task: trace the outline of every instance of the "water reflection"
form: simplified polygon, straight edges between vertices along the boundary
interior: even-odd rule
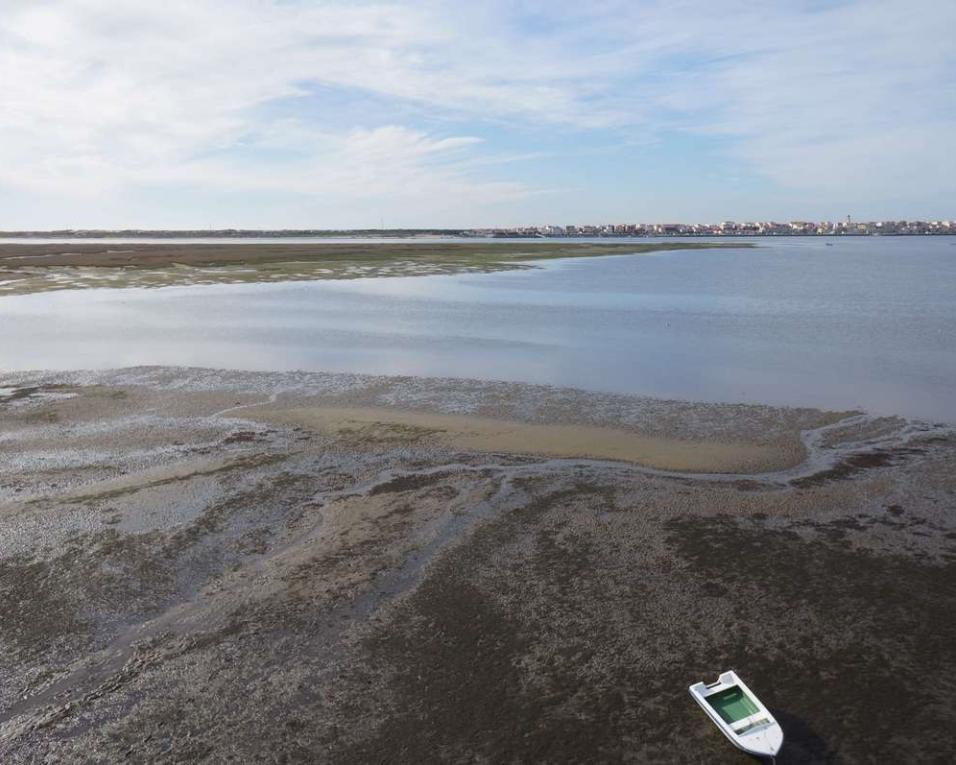
[[[549,262],[540,270],[489,274],[264,285],[226,285],[140,290],[85,290],[0,299],[0,368],[98,368],[146,364],[194,365],[250,369],[299,369],[517,380],[668,397],[735,402],[743,401],[845,408],[861,406],[872,411],[956,422],[956,251],[946,239],[845,240],[826,248],[820,240],[772,242],[758,250],[706,251]]]

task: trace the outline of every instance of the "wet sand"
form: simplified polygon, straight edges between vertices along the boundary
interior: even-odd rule
[[[800,463],[806,454],[799,444],[762,445],[701,439],[685,440],[646,435],[617,428],[580,425],[537,424],[477,417],[374,408],[319,407],[266,409],[246,415],[261,422],[303,427],[340,438],[361,442],[380,439],[412,440],[451,450],[563,457],[575,457],[624,461],[669,471],[732,473],[753,471],[764,472],[791,467]]]
[[[4,762],[579,762],[744,762],[692,702],[685,688],[731,667],[739,671],[782,722],[788,741],[778,762],[944,762],[956,751],[956,468],[956,438],[951,429],[855,413],[694,404],[473,381],[146,368],[97,373],[0,375],[0,759]]]

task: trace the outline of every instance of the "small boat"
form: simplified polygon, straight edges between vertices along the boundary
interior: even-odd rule
[[[689,687],[690,694],[731,742],[743,751],[759,757],[774,758],[783,744],[783,730],[772,715],[732,669],[721,674],[715,683],[698,682]]]

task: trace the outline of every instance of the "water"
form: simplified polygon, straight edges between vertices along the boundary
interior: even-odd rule
[[[0,367],[5,370],[99,368],[146,364],[187,365],[262,370],[299,369],[514,380],[681,399],[851,408],[956,423],[956,240],[946,237],[764,240],[757,249],[694,251],[545,262],[536,270],[487,274],[274,284],[177,287],[154,290],[87,290],[0,298]]]

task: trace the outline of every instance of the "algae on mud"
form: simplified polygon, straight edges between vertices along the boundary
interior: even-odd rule
[[[143,368],[110,372],[22,373],[0,379],[0,610],[0,672],[0,759],[10,763],[91,761],[418,762],[750,762],[730,747],[685,694],[689,681],[730,665],[747,670],[788,735],[778,763],[845,761],[944,761],[956,747],[956,710],[948,703],[956,675],[956,439],[951,429],[806,410],[696,405],[503,384],[297,373],[270,374]],[[635,464],[468,450],[395,413],[412,409],[438,417],[473,415],[504,421],[627,426],[640,434],[700,442],[733,440],[773,452],[788,444],[809,446],[805,470],[706,476],[652,471]],[[324,409],[364,413],[351,428],[316,427],[303,414]],[[878,691],[892,684],[898,705],[920,711],[903,725]],[[893,458],[853,458],[876,450]]]
[[[361,244],[317,243],[170,244],[138,243],[97,244],[81,243],[35,244],[0,244],[0,296],[66,289],[116,287],[157,287],[177,285],[290,281],[484,272],[526,268],[529,261],[561,258],[650,253],[658,251],[753,247],[752,243],[698,242],[630,243],[533,242],[455,243],[414,242]]]

